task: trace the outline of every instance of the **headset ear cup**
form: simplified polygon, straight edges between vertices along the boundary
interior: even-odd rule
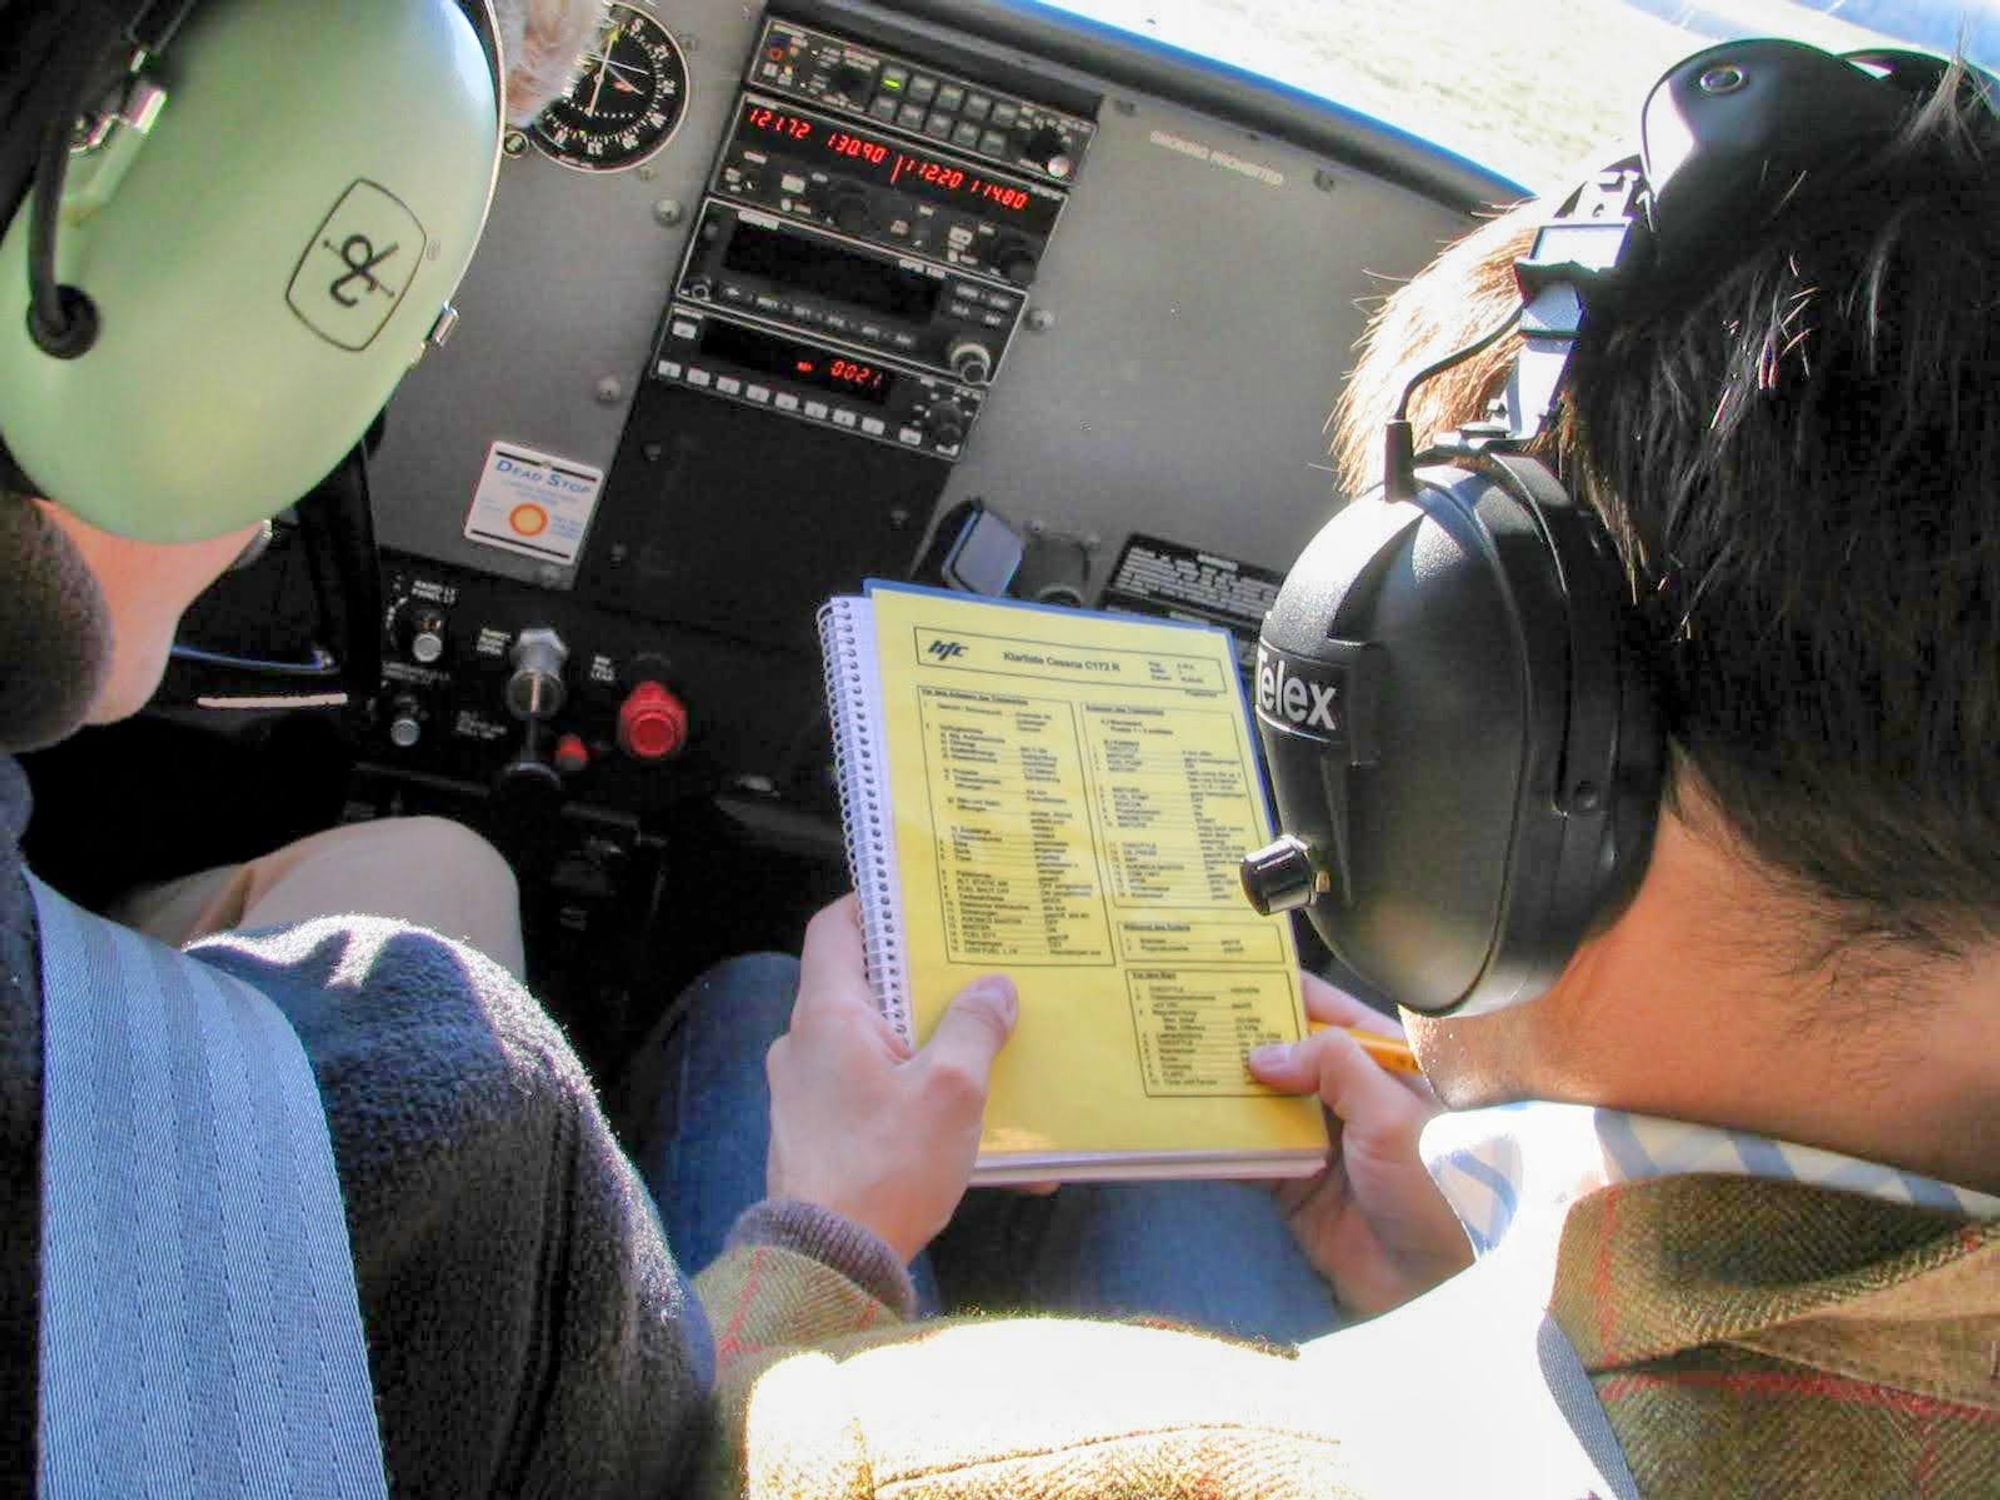
[[[268,516],[301,497],[351,448],[422,351],[478,240],[499,160],[500,118],[495,69],[465,11],[452,0],[202,0],[156,67],[167,98],[148,136],[121,127],[101,153],[71,160],[58,246],[60,279],[86,292],[100,313],[101,337],[82,357],[52,360],[27,337],[26,214],[17,211],[0,246],[0,439],[34,488],[102,528],[141,540],[173,542],[219,535]]]
[[[1410,502],[1363,498],[1335,517],[1298,559],[1264,625],[1268,650],[1310,663],[1335,643],[1366,643],[1387,661],[1379,713],[1380,758],[1355,770],[1348,794],[1352,888],[1345,899],[1321,898],[1308,915],[1342,965],[1403,1005],[1428,1014],[1475,1013],[1534,997],[1555,982],[1592,926],[1624,901],[1645,869],[1661,780],[1658,716],[1615,548],[1594,514],[1572,503],[1547,469],[1526,459],[1488,455],[1459,468],[1425,468]],[[1285,829],[1311,835],[1330,799],[1317,783],[1325,754],[1266,723],[1262,731]]]

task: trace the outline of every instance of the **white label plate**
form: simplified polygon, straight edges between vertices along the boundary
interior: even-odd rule
[[[495,442],[490,446],[465,527],[466,538],[560,565],[575,564],[604,482],[604,471],[576,461],[545,454],[511,443]]]

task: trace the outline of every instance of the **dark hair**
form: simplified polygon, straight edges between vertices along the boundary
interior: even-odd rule
[[[1664,707],[1679,770],[1777,877],[1808,895],[1840,941],[1886,940],[1946,951],[2000,931],[2000,174],[2000,125],[1956,68],[1892,142],[1805,175],[1762,220],[1746,214],[1741,256],[1691,304],[1635,311],[1579,343],[1564,415],[1544,453],[1608,521],[1655,630]],[[1516,301],[1510,262],[1525,249],[1535,216],[1525,208],[1476,232],[1390,300],[1343,402],[1337,452],[1350,485],[1372,483],[1380,425],[1404,374],[1497,322]],[[1424,392],[1412,409],[1421,438],[1477,416],[1512,358],[1511,339]]]

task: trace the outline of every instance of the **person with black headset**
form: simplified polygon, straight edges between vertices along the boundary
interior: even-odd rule
[[[563,88],[601,13],[591,0],[0,0],[0,975],[0,1494],[664,1496],[694,1482],[711,1431],[713,1343],[639,1178],[612,1138],[591,1082],[558,1029],[521,988],[512,878],[487,847],[452,825],[393,823],[308,842],[154,905],[185,953],[72,907],[23,866],[27,783],[11,754],[138,711],[155,689],[181,611],[257,534],[352,450],[431,336],[479,237],[497,175],[504,113],[524,119]],[[857,1236],[806,1209],[771,1214],[767,1229],[865,1280]],[[413,838],[461,872],[445,905],[398,896],[375,872],[411,863]]]
[[[1549,1496],[1991,1494],[2000,1468],[2000,560],[2000,127],[1993,80],[1966,66],[1899,51],[1840,58],[1788,41],[1739,41],[1696,53],[1653,87],[1639,137],[1565,197],[1521,206],[1466,238],[1388,300],[1344,400],[1337,451],[1352,500],[1298,560],[1261,634],[1260,675],[1304,676],[1340,707],[1332,727],[1293,722],[1276,692],[1257,701],[1285,837],[1245,862],[1246,893],[1268,910],[1306,909],[1350,985],[1398,1003],[1430,1088],[1382,1074],[1338,1028],[1247,1060],[1270,1087],[1321,1096],[1338,1129],[1326,1172],[1271,1199],[1206,1200],[1212,1213],[1286,1226],[1317,1281],[1326,1335],[1297,1337],[1288,1262],[1209,1253],[1246,1237],[1162,1212],[1154,1287],[1104,1298],[1104,1266],[1134,1246],[1091,1229],[1119,1187],[1063,1188],[1035,1233],[1001,1247],[1035,1317],[896,1328],[920,1303],[910,1280],[871,1300],[818,1267],[731,1245],[696,1280],[730,1343],[720,1353],[743,1491],[752,1495]],[[960,1209],[978,1132],[899,1130],[912,1098],[905,1065],[872,1017],[853,907],[815,918],[797,974],[768,971],[769,1070],[699,1002],[688,1026],[709,1113],[732,1066],[739,1117],[769,1118],[768,1169],[689,1205],[697,1265],[733,1212],[769,1189],[832,1204],[911,1257]],[[1101,1319],[1188,1309],[1221,1338]],[[1308,1009],[1336,1023],[1374,1014],[1321,985]],[[995,987],[984,1056],[1003,1047],[1017,1003]],[[1185,1282],[1236,1287],[1214,1319]],[[976,1107],[984,1072],[957,1080]]]

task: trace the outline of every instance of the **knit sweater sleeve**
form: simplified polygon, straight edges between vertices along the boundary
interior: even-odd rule
[[[707,1447],[714,1354],[705,1323],[669,1252],[647,1192],[612,1138],[586,1073],[555,1026],[509,975],[470,950],[396,923],[350,916],[318,920],[267,933],[227,934],[190,951],[258,986],[288,1014],[316,1071],[340,1171],[392,1491],[399,1496],[498,1494],[635,1497],[681,1493]]]
[[[723,1255],[695,1282],[717,1335],[720,1451],[709,1473],[713,1494],[764,1500],[992,1500],[1022,1496],[1146,1496],[1153,1500],[1208,1500],[1220,1494],[1263,1500],[1357,1494],[1322,1393],[1303,1382],[1292,1351],[1239,1343],[1176,1329],[1057,1318],[909,1320],[908,1281],[885,1245],[827,1210],[767,1202],[741,1218]]]

